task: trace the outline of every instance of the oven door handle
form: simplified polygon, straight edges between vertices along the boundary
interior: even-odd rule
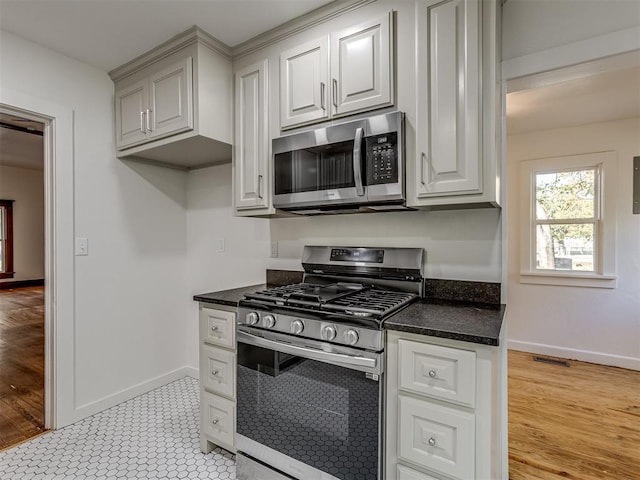
[[[314,348],[298,346],[281,342],[238,330],[237,337],[238,342],[260,347],[266,348],[281,352],[314,360],[322,361],[326,363],[336,363],[347,366],[362,367],[374,369],[379,366],[376,358],[371,358],[331,352],[328,352]]]

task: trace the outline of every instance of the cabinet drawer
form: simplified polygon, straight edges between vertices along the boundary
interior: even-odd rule
[[[476,352],[463,350],[404,340],[399,340],[398,348],[399,362],[399,389],[462,404],[474,408],[475,399]]]
[[[398,457],[431,470],[463,480],[475,478],[475,418],[473,414],[442,406],[432,404],[426,401],[400,395],[398,406]]]
[[[435,477],[426,474],[412,469],[403,465],[397,465],[397,480],[440,480]]]
[[[215,345],[219,345],[228,348],[235,349],[235,313],[226,311],[217,310],[206,308],[200,308],[200,337],[202,341]]]
[[[206,345],[201,345],[200,372],[200,377],[203,388],[214,393],[226,396],[230,398],[235,398],[235,353]]]
[[[201,424],[202,434],[210,441],[229,450],[234,450],[235,416],[235,406],[234,402],[224,398],[213,395],[207,392],[201,391]]]

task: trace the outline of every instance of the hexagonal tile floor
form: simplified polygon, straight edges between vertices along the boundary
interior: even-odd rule
[[[235,457],[221,448],[205,455],[199,451],[199,382],[195,379],[186,377],[177,381],[113,407],[69,426],[41,436],[0,453],[0,478],[15,480],[51,480],[56,479],[111,480],[120,479],[235,479]]]

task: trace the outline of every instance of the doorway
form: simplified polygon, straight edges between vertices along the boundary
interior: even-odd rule
[[[640,256],[640,234],[632,210],[632,160],[640,150],[640,51],[633,52],[513,79],[507,82],[505,241],[507,245],[506,279],[509,322],[509,442],[510,477],[514,480],[534,478],[639,478],[640,464],[636,453],[640,447],[640,431],[628,428],[635,423],[636,393],[640,375],[637,360],[637,313],[640,308],[637,265],[627,259]],[[626,260],[615,262],[615,255]],[[592,432],[607,432],[603,437]]]
[[[45,250],[45,175],[44,122],[3,112],[0,115],[0,413],[0,449],[9,447],[45,431]]]

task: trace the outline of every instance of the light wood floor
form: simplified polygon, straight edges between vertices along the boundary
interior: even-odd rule
[[[509,351],[509,467],[511,480],[605,479],[610,480],[640,480],[640,372],[573,361],[569,361],[569,367],[534,362],[531,354]]]
[[[0,290],[0,449],[20,442],[44,431],[44,296],[43,287],[27,287],[10,290]]]
[[[514,351],[509,351],[509,464],[511,480],[542,480],[579,479],[640,480],[640,372],[570,361],[570,368],[533,361],[533,355]],[[44,341],[44,300],[42,286],[0,291],[0,449],[19,442],[43,431]]]

